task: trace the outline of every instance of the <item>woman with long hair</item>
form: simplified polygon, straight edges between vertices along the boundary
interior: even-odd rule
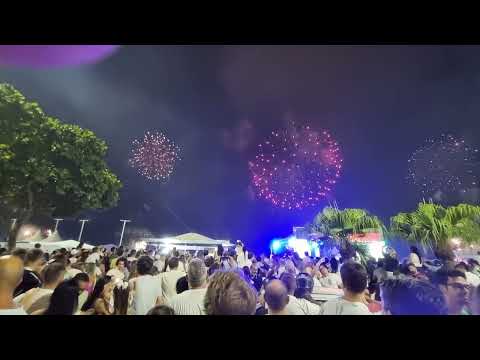
[[[116,283],[113,292],[113,300],[114,308],[113,315],[127,315],[130,303],[130,293],[128,283],[121,281]]]
[[[81,309],[82,312],[87,312],[93,309],[95,314],[110,315],[109,304],[111,297],[112,286],[109,286],[111,279],[110,277],[104,277],[97,280],[94,288],[87,300],[84,304]],[[102,300],[98,302],[97,300]]]
[[[78,289],[67,282],[63,282],[63,283],[57,286],[54,291],[50,298],[50,302],[49,306],[43,314],[44,315],[72,315],[76,313],[78,308]]]

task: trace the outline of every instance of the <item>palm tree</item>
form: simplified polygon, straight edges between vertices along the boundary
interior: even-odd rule
[[[348,258],[354,256],[357,251],[360,255],[362,262],[366,262],[368,256],[368,252],[366,247],[359,244],[352,244],[349,240],[349,235],[361,234],[370,231],[380,232],[383,234],[385,231],[385,226],[379,218],[370,214],[365,209],[347,209],[341,210],[336,207],[329,206],[324,208],[321,212],[317,214],[311,226],[312,230],[319,232],[332,238],[340,245],[342,257]]]
[[[444,250],[450,247],[449,240],[454,237],[460,238],[467,244],[480,243],[480,207],[478,206],[463,204],[446,208],[437,204],[422,202],[414,212],[408,213],[400,213],[391,218],[390,232],[403,238],[411,242],[418,243],[433,250]]]

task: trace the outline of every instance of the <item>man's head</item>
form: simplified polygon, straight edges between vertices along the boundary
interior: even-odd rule
[[[72,280],[76,283],[77,287],[82,291],[87,290],[89,285],[90,281],[88,274],[82,272],[75,275]]]
[[[20,258],[24,263],[25,259],[27,253],[27,250],[22,248],[17,248],[12,251],[11,255]]]
[[[294,274],[284,272],[280,277],[280,281],[285,285],[288,294],[293,296],[294,293],[296,288],[296,278]]]
[[[328,276],[329,273],[328,268],[326,263],[322,263],[321,265],[320,263],[319,269],[320,275],[321,273],[322,277],[324,277]]]
[[[126,263],[126,259],[124,258],[118,258],[116,262],[116,266],[118,270],[123,271],[125,270]]]
[[[170,270],[176,270],[178,268],[179,264],[179,259],[176,257],[171,257],[168,262],[168,267],[169,265]]]
[[[365,290],[367,286],[368,275],[366,270],[363,265],[350,260],[342,265],[340,272],[341,277],[344,288],[346,290],[353,294],[362,294]]]
[[[381,295],[384,311],[393,315],[443,315],[447,314],[447,308],[444,296],[438,288],[431,284],[426,282],[410,279],[387,279],[381,285]]]
[[[214,264],[215,260],[212,256],[207,256],[205,259],[205,266],[209,268],[210,267]]]
[[[256,295],[253,289],[235,272],[224,272],[218,271],[213,276],[207,289],[205,300],[205,308],[208,315],[254,315],[256,308]]]
[[[450,314],[460,313],[463,308],[469,302],[469,293],[470,287],[466,280],[466,276],[464,272],[457,270],[447,270],[443,269],[437,271],[433,279],[444,295]]]
[[[23,261],[18,257],[10,255],[0,257],[0,294],[6,294],[12,296],[15,289],[21,282],[23,278],[23,267],[24,269]]]
[[[42,268],[45,263],[45,259],[43,255],[43,251],[39,249],[29,249],[25,257],[25,266],[30,268],[37,272],[40,272]]]
[[[174,310],[168,306],[164,305],[158,305],[148,311],[147,315],[174,315]]]
[[[285,310],[289,300],[288,293],[287,289],[283,282],[279,280],[272,280],[266,285],[265,289],[265,293],[264,297],[266,302],[268,305],[269,313],[276,314],[280,313]]]
[[[153,266],[153,260],[148,256],[142,256],[138,259],[137,264],[137,271],[139,275],[146,275],[151,273]]]
[[[45,267],[42,272],[44,282],[44,286],[51,288],[55,288],[57,285],[63,281],[65,273],[65,268],[62,263],[53,262]]]
[[[192,289],[201,288],[206,285],[207,277],[207,269],[204,262],[200,259],[196,258],[190,262],[188,269],[187,277],[189,286]]]

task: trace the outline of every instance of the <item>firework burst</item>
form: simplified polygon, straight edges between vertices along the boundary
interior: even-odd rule
[[[175,167],[176,161],[180,159],[179,153],[181,149],[177,146],[162,133],[154,132],[153,133],[147,132],[141,140],[134,140],[132,143],[131,156],[129,160],[130,167],[137,169],[138,173],[150,180],[163,181],[167,181],[170,176],[173,172]]]
[[[466,144],[465,140],[456,138],[451,135],[445,135],[443,133],[439,139],[430,139],[426,141],[425,145],[415,151],[408,161],[409,166],[408,171],[407,180],[419,188],[424,195],[431,195],[437,193],[455,193],[460,191],[464,193],[470,188],[477,187],[476,171],[478,168],[478,150]]]
[[[343,159],[341,157],[339,145],[327,131],[316,132],[308,126],[296,127],[292,126],[286,129],[272,132],[264,142],[258,145],[258,153],[253,161],[248,162],[252,178],[252,183],[255,193],[258,197],[271,202],[273,205],[291,210],[314,206],[327,197],[340,177]]]

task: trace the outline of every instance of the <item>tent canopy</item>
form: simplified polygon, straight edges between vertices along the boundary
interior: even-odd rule
[[[140,239],[147,243],[167,246],[184,245],[203,247],[215,247],[219,245],[226,247],[233,246],[228,240],[216,240],[197,233],[186,233],[175,237],[157,238],[146,238]]]

